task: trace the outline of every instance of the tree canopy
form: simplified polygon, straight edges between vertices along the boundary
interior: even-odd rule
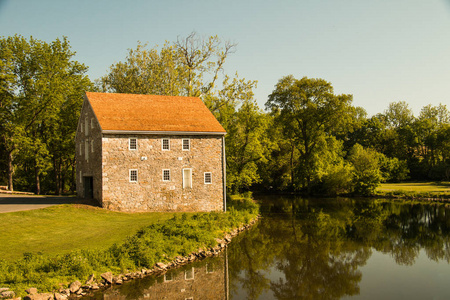
[[[422,180],[450,180],[450,113],[445,105],[425,105],[417,118],[406,101],[393,102],[381,113],[369,117],[363,108],[352,106],[352,94],[335,94],[331,83],[321,78],[295,78],[291,75],[282,77],[276,84],[265,105],[266,111],[258,107],[254,92],[258,82],[239,77],[237,73],[226,74],[225,69],[229,56],[235,52],[236,44],[222,40],[218,36],[202,37],[194,32],[186,37],[179,37],[174,41],[149,48],[146,44],[138,43],[135,49],[130,49],[124,60],[112,64],[107,74],[97,80],[95,87],[86,74],[88,67],[74,59],[74,54],[66,37],[49,42],[18,36],[0,37],[0,183],[12,190],[16,187],[21,190],[59,194],[74,191],[74,138],[84,91],[95,89],[106,92],[190,96],[200,97],[226,130],[227,188],[234,193],[253,189],[334,195],[355,193],[368,195],[382,181]]]

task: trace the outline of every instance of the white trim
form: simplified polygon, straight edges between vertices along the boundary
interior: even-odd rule
[[[191,147],[190,140],[189,138],[183,138],[182,141],[182,151],[190,151]],[[188,141],[188,149],[184,149],[184,141]]]
[[[129,141],[128,145],[128,149],[133,151],[138,149],[138,139],[135,137],[131,137],[127,140]],[[131,140],[134,139],[135,141],[135,147],[137,148],[132,149],[131,146]]]
[[[85,160],[88,161],[89,161],[89,141],[87,140],[85,140]]]
[[[85,136],[88,136],[89,134],[89,123],[87,115],[85,118]]]
[[[183,168],[182,171],[182,178],[183,182],[182,183],[183,189],[188,188],[192,188],[192,168]],[[185,170],[189,171],[189,183],[188,181],[186,185]]]
[[[212,184],[212,172],[204,172],[204,184]],[[210,174],[209,175],[210,182],[206,182],[206,174]]]
[[[161,141],[161,147],[162,151],[170,151],[170,138],[162,138]],[[168,149],[164,149],[164,140],[167,140],[168,142]]]
[[[186,272],[190,269],[185,270],[185,280],[194,280],[195,278],[194,279],[195,275],[195,270],[193,266],[190,270],[191,272],[192,270],[192,277],[189,277],[188,279],[187,275],[188,273]]]
[[[165,182],[170,182],[171,180],[171,178],[170,169],[163,169],[162,172],[162,181]],[[167,171],[168,171],[169,177],[169,179],[167,180],[165,180],[164,172]]]
[[[129,182],[136,183],[134,182],[138,182],[138,170],[136,169],[129,169]],[[134,171],[136,172],[135,177],[136,175],[136,180],[132,180],[132,174],[130,174]]]
[[[116,130],[102,130],[103,135],[104,134],[127,134],[134,135],[143,134],[164,135],[220,135],[218,136],[226,135],[226,132],[200,132],[178,131],[138,131]]]

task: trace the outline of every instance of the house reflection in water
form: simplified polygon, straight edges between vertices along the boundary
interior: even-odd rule
[[[150,277],[131,281],[119,286],[114,287],[90,297],[86,297],[82,299],[100,299],[111,300],[134,299],[178,299],[182,300],[207,299],[229,299],[228,282],[228,266],[227,255],[226,250],[217,257],[207,259],[187,265],[181,268],[169,271],[165,274],[158,277]]]

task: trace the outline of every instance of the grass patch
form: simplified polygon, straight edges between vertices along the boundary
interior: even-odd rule
[[[230,200],[228,204],[228,212],[160,214],[129,214],[109,212],[97,209],[88,209],[84,207],[68,206],[53,207],[39,213],[38,217],[34,219],[30,216],[28,221],[40,222],[42,220],[51,219],[59,214],[67,215],[72,209],[76,213],[81,214],[84,218],[72,217],[87,226],[81,227],[79,232],[89,231],[92,226],[90,220],[98,218],[97,214],[101,215],[101,219],[115,219],[123,222],[117,227],[124,227],[123,236],[130,235],[122,238],[121,242],[115,242],[106,237],[94,247],[90,245],[74,247],[72,251],[63,251],[58,254],[36,252],[34,248],[32,252],[24,252],[21,258],[12,260],[0,259],[0,286],[8,287],[19,295],[23,294],[25,289],[32,286],[37,288],[42,292],[58,289],[60,283],[67,284],[75,280],[85,281],[90,274],[95,274],[98,279],[100,274],[107,271],[118,273],[152,267],[157,262],[168,262],[179,256],[184,256],[199,249],[216,245],[215,238],[222,237],[227,232],[248,222],[257,216],[259,208],[252,200],[240,198],[234,200]],[[142,218],[151,224],[146,226],[141,223],[140,229],[133,232],[127,222],[139,227],[137,218]],[[103,220],[109,224],[115,223],[111,220]],[[45,236],[41,236],[40,240],[46,240]],[[15,240],[9,240],[8,243],[15,243]],[[51,235],[53,230],[47,229]],[[24,229],[17,225],[20,231]],[[111,246],[103,248],[112,242]],[[52,243],[57,243],[55,238]],[[104,232],[100,235],[108,235]]]
[[[172,218],[174,213],[125,213],[108,211],[100,208],[83,205],[71,204],[66,204],[35,210],[0,214],[0,224],[3,224],[0,236],[0,257],[7,260],[21,258],[25,252],[40,252],[51,255],[66,253],[75,249],[105,249],[125,239],[128,235],[133,234],[143,227]]]
[[[378,187],[376,191],[376,195],[382,196],[403,197],[427,198],[450,199],[450,182],[411,182],[409,183],[386,183],[382,184]]]

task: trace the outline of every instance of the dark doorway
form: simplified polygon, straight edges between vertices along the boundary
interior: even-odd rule
[[[84,198],[87,198],[92,199],[93,197],[93,177],[84,177]]]

